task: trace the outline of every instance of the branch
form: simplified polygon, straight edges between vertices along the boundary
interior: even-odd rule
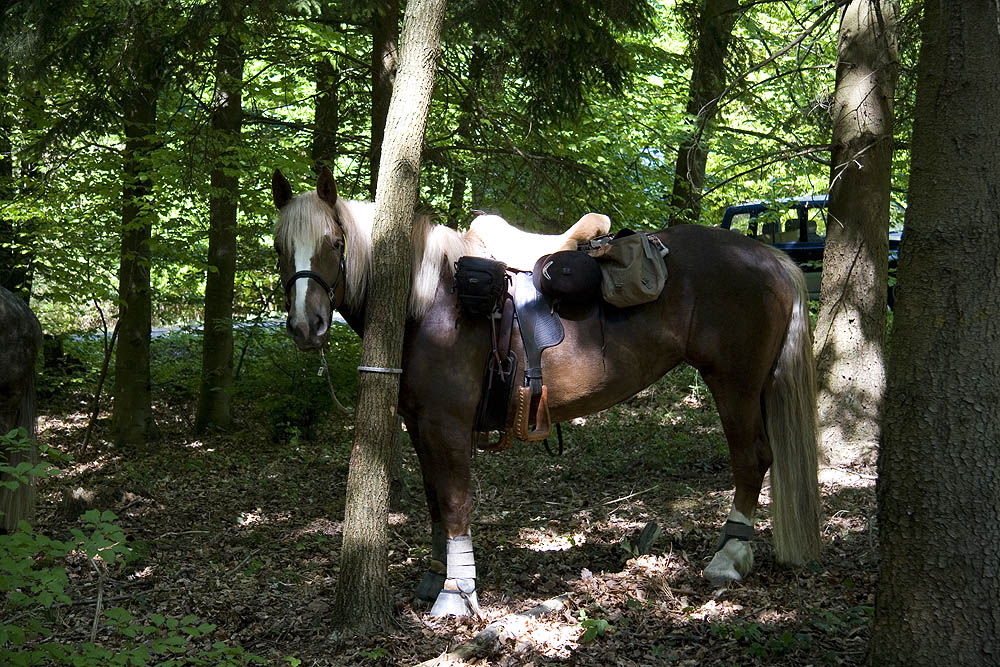
[[[798,157],[805,157],[814,152],[829,151],[830,145],[815,145],[817,146],[805,147],[801,150],[792,152],[786,151],[780,151],[769,154],[775,158],[767,160],[758,165],[740,172],[731,177],[726,179],[707,189],[702,194],[703,197],[735,180],[739,179],[747,174],[757,171],[767,166]],[[722,172],[727,171],[724,168]]]

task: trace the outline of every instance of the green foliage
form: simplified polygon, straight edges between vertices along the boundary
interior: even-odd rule
[[[742,645],[749,656],[765,659],[772,659],[792,653],[809,645],[813,638],[807,633],[794,633],[787,631],[781,631],[755,622],[745,621],[738,621],[733,623],[716,623],[711,626],[711,631],[714,636],[724,639],[731,639]]]
[[[581,609],[578,614],[578,619],[584,631],[580,639],[581,643],[590,643],[607,634],[613,633],[616,627],[612,625],[605,619],[601,618],[591,618],[588,614],[586,610]]]
[[[320,375],[321,363],[318,355],[301,353],[289,341],[282,328],[258,328],[241,335],[237,342],[239,356],[243,360],[234,387],[234,397],[250,406],[256,418],[268,425],[274,438],[283,440],[298,435],[309,437],[311,428],[321,416],[335,408],[330,392],[331,383],[339,401],[346,405],[352,404],[357,392],[357,367],[360,357],[360,339],[345,326],[336,324],[331,329],[325,352],[331,375],[330,380]]]
[[[469,221],[471,208],[495,211],[531,229],[559,231],[589,209],[609,213],[615,227],[660,227],[670,212],[665,197],[671,188],[677,146],[691,129],[685,114],[690,76],[692,31],[700,3],[651,1],[540,3],[524,0],[450,2],[442,65],[428,125],[420,198],[433,210],[451,212],[454,224]],[[14,231],[12,245],[32,258],[34,305],[48,331],[91,330],[117,311],[122,159],[121,98],[128,85],[119,66],[129,45],[144,34],[161,70],[158,121],[146,170],[154,186],[151,277],[156,325],[200,319],[206,271],[209,170],[222,146],[208,124],[214,89],[213,50],[217,33],[216,6],[178,0],[152,5],[95,0],[64,3],[54,12],[47,1],[33,0],[0,29],[0,67],[9,73],[10,86],[1,87],[0,124],[9,129],[15,163],[0,202],[0,219]],[[370,3],[355,2],[255,2],[246,3],[243,129],[235,151],[240,190],[235,307],[237,318],[274,317],[282,302],[275,289],[270,233],[273,214],[268,185],[271,169],[282,168],[298,191],[313,185],[310,145],[315,131],[336,135],[335,172],[341,197],[366,198],[370,148]],[[824,192],[828,183],[829,101],[834,79],[836,16],[766,67],[756,67],[814,20],[826,7],[811,0],[750,4],[737,21],[729,65],[734,84],[721,101],[718,120],[711,134],[703,223],[716,224],[725,205],[735,201]],[[917,34],[914,20],[901,25],[901,78],[898,98],[897,145],[907,146]],[[315,128],[316,62],[326,58],[336,73],[337,127]],[[909,155],[900,149],[894,169],[894,190],[905,193]],[[141,26],[131,18],[137,6],[143,8]],[[904,16],[912,15],[913,2],[904,2]]]
[[[100,571],[118,567],[137,558],[112,511],[89,510],[81,518],[81,526],[72,528],[69,540],[58,540],[36,531],[23,520],[14,534],[0,535],[0,621],[0,665],[68,665],[102,667],[106,665],[231,665],[266,664],[265,659],[223,642],[211,642],[216,627],[190,615],[177,619],[154,614],[147,620],[137,618],[125,608],[113,608],[102,611],[100,630],[120,635],[120,648],[113,651],[91,642],[72,644],[54,640],[55,609],[74,603],[66,592],[68,581],[66,566],[58,564],[71,556],[86,558]],[[0,437],[0,449],[25,443],[24,435],[16,432]],[[48,463],[36,470],[23,471],[12,484],[27,482],[27,477],[47,473]]]

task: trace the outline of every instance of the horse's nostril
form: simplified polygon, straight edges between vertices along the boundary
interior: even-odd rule
[[[322,336],[326,333],[329,327],[329,321],[320,315],[314,315],[314,332],[317,337]]]

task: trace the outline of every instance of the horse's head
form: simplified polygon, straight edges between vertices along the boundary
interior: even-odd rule
[[[290,184],[280,171],[275,171],[272,178],[272,192],[275,204],[279,211],[279,218],[275,231],[275,249],[278,255],[280,276],[286,299],[287,320],[286,329],[300,350],[320,349],[326,342],[333,312],[343,302],[344,294],[345,242],[343,230],[337,219],[337,191],[333,176],[329,169],[324,167],[317,181],[316,190],[293,196]]]

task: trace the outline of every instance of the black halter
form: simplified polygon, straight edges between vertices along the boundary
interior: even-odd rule
[[[292,288],[297,280],[304,278],[313,280],[320,285],[327,294],[331,304],[331,308],[335,310],[341,305],[336,302],[336,290],[345,272],[345,253],[343,250],[340,256],[339,269],[335,280],[332,286],[327,285],[326,281],[318,274],[310,270],[305,270],[299,271],[291,276],[284,286],[286,301],[290,299],[290,293]]]

